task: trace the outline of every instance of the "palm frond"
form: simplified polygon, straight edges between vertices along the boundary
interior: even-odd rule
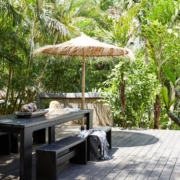
[[[47,17],[46,15],[45,20],[45,24],[47,28],[52,30],[51,32],[55,33],[57,32],[61,34],[63,36],[69,36],[69,31],[68,29],[64,24],[57,20],[50,17]]]

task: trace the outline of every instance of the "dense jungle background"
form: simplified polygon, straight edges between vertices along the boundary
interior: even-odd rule
[[[32,52],[39,47],[50,44],[57,44],[79,36],[82,32],[87,35],[95,39],[111,44],[122,47],[128,47],[133,51],[136,57],[134,61],[127,58],[117,57],[87,58],[86,65],[86,92],[100,92],[102,97],[102,101],[111,108],[113,118],[115,123],[123,127],[134,127],[172,129],[180,129],[180,94],[179,96],[180,85],[179,81],[180,73],[180,0],[69,0],[0,0],[0,111],[0,115],[9,114],[19,109],[23,104],[35,101],[36,94],[43,92],[81,92],[81,57],[69,57],[44,55],[34,56]]]

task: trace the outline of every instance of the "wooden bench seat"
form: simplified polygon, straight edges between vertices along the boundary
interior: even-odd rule
[[[87,163],[87,156],[86,151],[87,153],[87,147],[86,138],[82,138],[75,136],[70,136],[60,140],[44,146],[37,149],[36,152],[36,179],[39,180],[57,180],[58,178],[57,170],[57,166],[66,161],[69,160],[70,163],[85,164]]]

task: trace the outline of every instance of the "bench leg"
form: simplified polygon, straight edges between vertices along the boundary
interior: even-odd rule
[[[36,180],[58,180],[57,173],[57,163],[56,159],[57,161],[56,153],[50,153],[42,152],[41,150],[40,154],[37,150],[36,153]],[[47,163],[48,161],[48,165]]]
[[[78,150],[77,155],[73,157],[70,159],[69,160],[70,163],[82,164],[86,165],[87,163],[87,142],[85,141],[81,143],[82,144],[76,145],[79,147],[74,146],[76,147],[70,148],[70,151],[74,149],[78,148]]]
[[[112,149],[112,145],[111,134],[111,130],[107,132],[106,135],[107,140],[109,144],[109,149]]]
[[[99,156],[99,152],[98,148],[100,144],[98,136],[93,135],[89,135],[87,138],[87,157],[88,161],[98,161]]]

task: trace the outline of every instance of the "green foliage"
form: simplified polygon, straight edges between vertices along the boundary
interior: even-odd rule
[[[134,18],[137,14],[141,6],[141,4],[138,4],[127,11],[125,15],[123,13],[121,14],[119,19],[117,19],[117,23],[116,21],[114,36],[121,42],[121,45],[125,46],[127,42],[131,36],[131,32],[132,33],[134,34],[136,30],[134,29],[135,27]]]
[[[173,101],[172,98],[169,98],[170,95],[169,95],[167,87],[163,87],[161,93],[165,104],[166,112],[171,121],[172,121],[177,125],[173,126],[174,127],[180,126],[180,120],[178,110],[179,112],[179,100],[176,99],[179,98],[180,98],[179,93],[180,95],[178,88],[178,84],[179,86],[178,82],[179,80],[177,79],[176,81],[176,78],[173,72],[170,71],[167,67],[163,67],[163,69],[171,81],[170,83],[174,84],[173,85],[173,90],[169,90],[171,93],[171,91],[175,92],[175,96],[176,96]],[[174,107],[172,113],[172,108],[170,107]],[[171,124],[170,128],[172,128],[172,126]]]
[[[178,29],[174,23],[174,17],[178,9],[177,2],[179,5],[179,1],[174,1],[170,0],[166,1],[165,0],[157,1],[151,0],[153,1],[147,1],[146,5],[141,9],[138,17],[141,24],[141,35],[145,43],[146,63],[150,62],[154,64],[156,77],[159,82],[163,86],[168,83],[167,77],[163,74],[167,72],[162,70],[162,66],[168,67],[172,71],[178,73],[177,66],[175,66],[176,63],[179,64],[179,60],[176,55],[180,53],[177,47],[179,47],[179,32],[175,29]],[[164,87],[159,94],[161,93],[163,99],[164,97],[165,106],[167,110],[173,102],[173,100],[167,100],[167,97],[172,95],[169,92],[168,96]],[[157,125],[159,118],[163,117],[163,111],[160,112],[160,108],[155,108],[157,116],[156,115],[154,119]],[[157,106],[154,107],[160,107],[157,100]]]
[[[44,92],[81,92],[82,74],[82,58],[80,57],[75,57],[47,56],[43,56],[45,60],[37,60],[35,65],[34,66],[34,72],[38,72],[39,70],[39,74],[41,74],[38,78],[36,82],[41,84],[42,89],[43,88]],[[92,58],[86,58],[86,81],[85,86],[86,92],[90,92],[94,90],[96,88],[97,89],[101,87],[101,83],[106,80],[108,73],[110,73],[111,68],[113,65],[112,58],[105,58],[107,59],[99,58],[94,58],[90,57]]]
[[[140,19],[142,20],[140,21],[144,23],[142,24],[151,24],[151,22],[156,21],[161,22],[163,26],[164,25],[171,23],[175,14],[177,9],[178,9],[178,5],[176,1],[172,0],[150,0],[145,2],[147,3],[145,5],[144,3],[144,8],[142,9],[140,13],[141,15]]]
[[[6,91],[5,101],[2,114],[11,113],[15,110],[18,110],[23,103],[34,101],[35,93],[44,87],[44,90],[58,92],[65,92],[72,91],[79,92],[81,83],[81,60],[62,63],[59,61],[56,62],[53,58],[48,60],[44,57],[44,62],[39,58],[33,59],[31,54],[34,48],[39,46],[41,44],[52,44],[65,41],[70,34],[76,36],[80,33],[79,30],[85,30],[75,26],[77,21],[75,20],[83,18],[83,22],[86,22],[84,27],[86,27],[88,32],[94,31],[94,26],[101,22],[102,26],[106,26],[106,22],[104,22],[100,12],[96,11],[92,5],[91,2],[83,0],[76,0],[66,1],[62,4],[59,4],[55,1],[37,1],[33,0],[11,1],[5,0],[0,3],[0,24],[1,22],[0,31],[0,65],[1,79],[0,88]],[[103,80],[106,76],[100,71],[94,71],[94,76],[91,75],[87,83],[86,90],[91,90],[95,87],[94,84],[99,83],[98,80],[94,83],[93,78],[101,73],[100,78]],[[91,26],[91,30],[87,28]],[[17,101],[19,102],[16,107]]]
[[[104,11],[108,10],[110,6],[111,7],[113,5],[113,1],[109,0],[101,0],[100,3],[100,8]]]
[[[161,91],[165,105],[168,110],[169,110],[169,104],[168,91],[166,87],[162,87]]]
[[[111,40],[108,40],[113,44],[115,44],[119,46],[125,46],[130,38],[132,37],[132,34],[136,34],[135,22],[134,20],[139,10],[142,5],[141,3],[136,5],[128,6],[128,2],[125,2],[124,1],[120,2],[114,3],[114,6],[110,7],[109,14],[109,16],[108,16],[111,21],[111,24],[112,28],[110,32],[105,32],[107,37]]]
[[[141,59],[137,59],[134,63],[123,62],[121,61],[113,70],[111,74],[106,82],[102,91],[102,95],[105,100],[106,105],[110,106],[115,123],[122,125],[122,119],[125,119],[125,126],[127,126],[130,122],[131,126],[138,127],[146,126],[151,127],[153,118],[152,112],[152,107],[155,100],[155,94],[157,94],[160,88],[160,86],[153,72],[153,65],[149,64],[147,67]],[[121,113],[122,108],[119,95],[119,91],[118,87],[121,82],[120,75],[123,71],[125,73],[126,85],[126,94],[127,106],[124,117],[122,117]]]
[[[175,103],[177,99],[175,98],[174,100],[170,100],[168,91],[167,87],[163,86],[165,87],[162,87],[161,92],[162,98],[163,98],[166,109],[167,113],[168,112],[171,106]]]

